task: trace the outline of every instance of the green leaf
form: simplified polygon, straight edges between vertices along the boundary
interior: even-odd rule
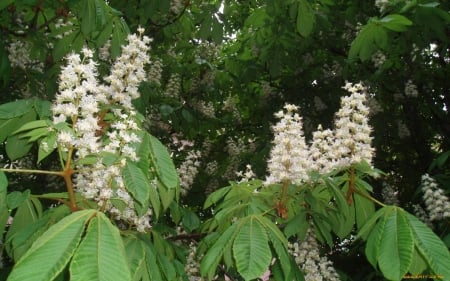
[[[371,22],[370,21],[367,25],[363,26],[361,30],[355,39],[351,44],[349,52],[349,59],[352,60],[356,59],[358,57],[363,61],[368,60],[376,50],[376,45],[375,38],[374,34],[377,34],[377,29],[384,27],[378,26]]]
[[[137,281],[142,280],[143,267],[145,266],[145,257],[144,246],[141,240],[138,239],[134,236],[127,236],[124,240],[124,246],[126,251],[128,264],[129,265],[129,269],[131,273],[131,280],[135,280]]]
[[[382,26],[386,27],[386,28],[397,32],[401,32],[405,31],[409,28],[408,27],[412,25],[412,21],[411,21],[407,18],[404,16],[397,14],[392,14],[386,16],[379,20]]]
[[[123,241],[118,230],[103,213],[97,212],[95,217],[91,219],[85,235],[73,256],[70,266],[71,280],[75,281],[80,280],[118,281],[131,279]]]
[[[140,204],[142,208],[144,213],[138,214],[140,216],[144,214],[147,210],[149,205],[149,196],[150,192],[149,189],[153,188],[142,170],[135,164],[129,161],[128,161],[122,171],[122,175],[124,180],[125,187],[131,194],[138,204]]]
[[[23,139],[18,135],[14,135],[7,138],[5,147],[7,155],[12,161],[20,158],[24,156],[30,151],[32,147],[32,143],[29,143],[27,139]]]
[[[95,30],[96,24],[96,11],[95,0],[87,0],[81,5],[82,9],[80,15],[79,15],[81,23],[81,30],[86,36],[90,34],[91,32]]]
[[[417,249],[417,247],[415,247],[412,259],[411,265],[408,271],[412,274],[414,275],[418,275],[424,271],[427,267],[427,263]]]
[[[355,207],[356,223],[357,229],[360,230],[371,216],[375,213],[375,207],[374,203],[370,200],[364,197],[357,194],[353,194],[354,205]]]
[[[368,235],[376,223],[379,218],[385,214],[386,208],[381,208],[368,219],[364,225],[360,228],[358,233],[354,240],[356,240],[360,238],[365,239],[367,239],[367,235]]]
[[[257,278],[263,274],[268,268],[272,259],[271,251],[268,242],[268,237],[264,228],[253,216],[241,222],[240,225],[239,231],[233,243],[233,255],[236,262],[236,266],[237,270],[245,280],[251,280]]]
[[[191,232],[196,229],[200,226],[201,222],[197,214],[189,210],[185,210],[184,213],[182,221],[184,228],[189,232]]]
[[[220,200],[231,190],[232,186],[228,186],[219,189],[210,194],[206,200],[205,201],[203,208],[206,209],[210,207],[214,204],[215,204]]]
[[[3,171],[0,171],[0,234],[3,234],[7,221],[9,218],[9,211],[7,205],[7,191],[8,181]],[[0,236],[3,237],[3,235]]]
[[[221,234],[217,240],[209,249],[203,258],[201,262],[200,269],[202,276],[206,276],[211,280],[215,274],[218,265],[226,249],[233,245],[233,242],[238,232],[239,228],[237,222],[228,228],[225,232]]]
[[[285,232],[286,237],[292,237],[290,236],[296,235],[300,237],[301,240],[303,236],[304,238],[309,227],[309,223],[307,221],[306,214],[307,216],[306,212],[303,208],[302,210],[288,221],[284,229],[284,234]]]
[[[38,151],[38,156],[37,163],[39,163],[53,152],[56,148],[56,143],[57,139],[56,134],[55,132],[50,132],[50,134],[45,137],[40,141]]]
[[[365,248],[365,254],[367,258],[367,259],[374,268],[377,268],[377,262],[379,254],[382,235],[385,226],[386,220],[384,215],[381,219],[375,226],[369,234],[367,240]]]
[[[44,127],[48,127],[52,124],[50,120],[34,120],[23,125],[11,134],[16,134],[22,132]]]
[[[178,174],[169,153],[164,145],[157,139],[153,136],[150,135],[151,153],[152,159],[155,166],[156,171],[157,175],[160,180],[167,188],[172,189],[176,188],[179,184],[179,179]]]
[[[29,198],[30,194],[30,190],[26,190],[25,192],[15,191],[12,192],[7,195],[7,205],[9,209],[14,209],[20,206],[23,202]]]
[[[31,111],[28,112],[21,116],[6,120],[0,120],[0,142],[3,142],[9,136],[21,126],[33,120],[35,120],[36,116],[35,112],[31,110]]]
[[[311,33],[313,29],[315,18],[314,13],[310,4],[307,0],[299,0],[298,6],[297,21],[296,25],[297,27],[297,31],[304,37],[308,37]]]
[[[15,265],[8,279],[10,281],[20,281],[24,280],[43,281],[53,280],[64,268],[70,260],[78,245],[82,237],[85,227],[86,222],[97,212],[93,210],[83,210],[71,214],[60,221],[51,227],[41,236],[33,244],[30,248]]]
[[[390,280],[401,280],[406,273],[407,273],[412,261],[412,257],[414,249],[414,245],[413,236],[408,224],[407,219],[402,209],[396,207],[392,207],[387,211],[388,217],[386,218],[385,225],[381,234],[381,241],[378,253],[378,264],[380,269],[385,277]]]
[[[38,219],[34,221],[26,220],[26,224],[24,224],[20,231],[16,231],[13,235],[9,237],[6,244],[8,252],[16,261],[20,259],[28,250],[37,238],[39,238],[49,227],[57,222],[70,213],[69,208],[65,205],[61,205],[54,208],[49,209],[43,216]]]
[[[446,277],[450,275],[450,267],[448,266],[450,263],[450,254],[448,249],[441,239],[428,227],[413,215],[407,213],[406,217],[412,232],[415,245],[421,256],[427,263],[428,265],[435,274],[441,275]]]
[[[0,119],[10,119],[16,117],[21,116],[25,114],[31,110],[33,105],[32,100],[27,99],[23,99],[23,100],[14,101],[14,102],[5,103],[1,105],[0,106]]]
[[[14,3],[14,0],[5,0],[1,2],[0,5],[0,10],[2,10],[9,6],[9,5]]]

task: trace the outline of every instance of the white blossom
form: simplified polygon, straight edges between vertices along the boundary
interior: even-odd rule
[[[450,218],[450,203],[449,198],[445,195],[443,189],[439,188],[437,182],[431,177],[427,174],[424,174],[421,179],[421,188],[423,192],[423,197],[427,211],[428,211],[430,220],[439,220],[446,219]]]

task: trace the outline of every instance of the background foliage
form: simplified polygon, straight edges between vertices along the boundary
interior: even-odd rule
[[[249,163],[258,178],[264,178],[273,135],[271,127],[276,121],[273,115],[286,103],[299,104],[307,140],[318,125],[330,128],[346,81],[362,81],[368,87],[376,157],[373,165],[387,174],[379,179],[366,178],[375,198],[396,205],[377,209],[362,197],[356,197],[354,206],[338,205],[338,214],[353,213],[346,229],[337,230],[335,225],[318,223],[318,240],[324,243],[323,252],[332,252],[330,257],[344,280],[378,280],[383,276],[390,280],[400,280],[411,268],[422,269],[450,278],[445,263],[450,243],[448,221],[434,222],[433,233],[412,215],[415,205],[423,205],[420,178],[425,172],[433,175],[448,195],[449,177],[450,124],[448,109],[450,105],[450,54],[450,4],[446,1],[415,0],[411,1],[271,0],[217,1],[186,0],[102,1],[5,0],[0,3],[0,103],[0,120],[1,162],[2,166],[53,170],[56,156],[46,155],[40,147],[32,142],[51,137],[37,132],[25,138],[13,133],[31,121],[43,121],[51,118],[50,103],[56,94],[58,79],[64,56],[71,52],[79,52],[83,46],[99,50],[109,43],[110,57],[103,58],[100,51],[96,54],[101,75],[108,73],[110,61],[119,55],[128,33],[142,26],[153,40],[148,80],[140,84],[141,98],[133,103],[145,119],[145,127],[151,135],[154,155],[161,151],[159,140],[167,147],[181,177],[182,198],[168,192],[152,198],[158,219],[149,235],[118,230],[103,213],[90,209],[73,213],[62,205],[49,209],[51,203],[42,194],[64,192],[64,183],[49,175],[0,174],[0,230],[7,230],[2,240],[4,279],[15,264],[34,259],[39,247],[50,249],[52,243],[58,246],[58,236],[69,242],[58,257],[51,252],[56,264],[42,280],[65,279],[69,259],[80,261],[69,265],[73,280],[96,280],[103,271],[122,280],[175,280],[184,276],[187,250],[190,243],[198,244],[200,254],[204,254],[201,272],[212,279],[216,274],[251,280],[261,275],[276,255],[274,274],[278,271],[278,279],[301,275],[291,271],[295,264],[285,250],[288,240],[305,238],[307,228],[301,212],[289,214],[290,221],[269,219],[264,212],[272,208],[276,191],[253,196],[252,191],[261,187],[261,181],[238,185],[237,171],[244,171]],[[103,262],[94,274],[84,268],[86,248],[107,242],[119,256],[113,262],[107,252],[97,252]],[[340,198],[344,185],[338,180],[325,188],[338,187],[332,198]],[[344,247],[338,246],[349,235],[358,234],[359,240]],[[25,280],[30,272],[17,270],[10,280]],[[382,195],[387,186],[394,188],[397,198]],[[233,197],[247,207],[236,210]],[[97,233],[108,233],[103,241],[96,241]],[[165,156],[157,155],[151,161],[166,161]],[[14,224],[5,226],[10,215],[14,217]],[[160,175],[168,175],[163,162]],[[365,216],[361,212],[368,209],[373,210]],[[128,174],[139,173],[129,167]],[[394,237],[402,237],[398,246]],[[58,224],[62,232],[53,231]]]

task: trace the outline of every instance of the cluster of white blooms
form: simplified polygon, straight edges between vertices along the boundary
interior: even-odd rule
[[[247,182],[253,180],[256,176],[257,175],[253,172],[252,168],[253,167],[249,164],[246,165],[246,170],[244,171],[235,172],[238,177],[238,182]]]
[[[189,251],[186,262],[185,267],[185,271],[188,276],[189,280],[190,281],[201,281],[205,280],[200,276],[200,264],[199,259],[198,259],[196,254],[197,250],[197,246],[193,243],[190,243],[189,247]]]
[[[313,134],[313,139],[309,151],[309,156],[308,158],[310,165],[309,169],[315,171],[325,174],[332,171],[335,167],[335,162],[336,157],[334,151],[333,145],[334,139],[334,134],[332,130],[328,129],[323,129],[320,124],[317,129]]]
[[[391,5],[391,1],[389,0],[375,0],[375,6],[379,9],[380,13],[382,13]]]
[[[405,88],[404,92],[406,96],[411,97],[417,97],[419,93],[418,92],[417,86],[414,84],[412,80],[408,80],[405,84]]]
[[[211,102],[212,101],[206,102],[202,100],[200,101],[194,102],[191,104],[193,108],[194,108],[200,112],[204,115],[209,118],[215,118],[216,116],[215,109],[213,103]]]
[[[434,227],[427,213],[421,205],[417,204],[416,204],[412,206],[413,212],[415,216],[429,227],[431,228],[435,228]]]
[[[213,162],[209,162],[206,164],[205,171],[208,175],[212,175],[217,171],[218,167],[218,162],[215,160],[211,161]]]
[[[347,166],[353,163],[357,163],[364,159],[370,164],[374,153],[374,149],[371,145],[372,138],[370,134],[372,130],[368,123],[369,109],[364,103],[366,102],[365,87],[360,83],[355,84],[348,83],[343,87],[352,94],[342,98],[340,110],[336,113],[335,125],[335,138],[333,146],[337,155],[337,161],[339,162],[338,166]]]
[[[110,212],[116,219],[126,221],[136,227],[138,231],[144,231],[150,227],[151,209],[146,210],[142,216],[138,216],[132,196],[128,192],[125,186],[121,171],[128,161],[139,161],[135,148],[140,141],[139,134],[141,130],[136,120],[136,112],[131,101],[140,96],[137,89],[140,82],[146,78],[144,67],[149,61],[148,54],[150,39],[143,35],[144,29],[138,29],[140,35],[128,35],[128,45],[123,47],[121,56],[117,58],[111,68],[111,74],[103,79],[109,84],[100,84],[97,78],[96,64],[93,60],[93,52],[85,47],[82,51],[83,57],[77,54],[71,54],[67,56],[67,65],[61,70],[59,89],[52,109],[55,123],[68,122],[72,126],[59,130],[57,137],[58,144],[60,148],[67,151],[74,148],[78,160],[90,155],[101,155],[105,153],[113,153],[118,159],[113,163],[105,164],[102,158],[92,165],[76,162],[76,173],[74,178],[75,188],[86,198],[95,200],[103,209]],[[103,126],[103,117],[107,113],[112,115],[110,124]],[[120,209],[116,207],[111,203],[110,199],[122,201]]]
[[[367,98],[367,106],[369,107],[370,111],[370,115],[374,115],[378,113],[383,112],[383,108],[374,96],[371,96]]]
[[[423,197],[427,210],[429,213],[429,217],[431,221],[435,220],[439,220],[446,219],[450,218],[450,203],[449,198],[445,195],[443,190],[439,188],[435,180],[427,174],[424,174],[421,179],[421,188],[424,194]]]
[[[150,67],[148,71],[148,75],[147,80],[150,82],[152,82],[158,85],[161,85],[161,81],[163,69],[162,59],[153,59],[151,63]]]
[[[185,5],[184,0],[172,0],[170,4],[170,10],[173,14],[177,15],[184,9]]]
[[[111,57],[110,51],[111,45],[111,40],[107,40],[105,44],[101,47],[99,48],[98,52],[98,56],[100,60],[105,61],[109,61]]]
[[[8,58],[12,67],[16,67],[24,70],[31,69],[37,71],[42,72],[44,65],[43,63],[37,60],[33,60],[30,56],[31,47],[29,42],[25,41],[18,40],[14,40],[7,46],[8,54]]]
[[[197,150],[193,151],[190,151],[187,156],[183,163],[177,169],[178,173],[180,177],[180,181],[181,191],[182,195],[186,195],[190,189],[198,172],[201,163],[199,159],[201,158],[201,152]]]
[[[294,111],[297,111],[297,106],[287,104],[289,105],[285,105],[286,112],[280,111],[274,115],[281,119],[273,128],[275,135],[273,143],[274,143],[274,147],[272,148],[268,162],[269,175],[266,180],[266,184],[278,183],[288,181],[299,183],[308,178],[306,172],[309,168],[308,154],[309,156],[308,148],[303,134],[301,117]]]
[[[375,68],[379,68],[380,67],[384,64],[386,60],[386,56],[380,51],[377,51],[372,55],[371,60],[375,67]]]
[[[398,198],[398,189],[394,186],[385,182],[383,182],[383,188],[381,193],[383,200],[386,204],[399,206],[400,202]]]
[[[314,102],[314,106],[317,112],[318,111],[322,111],[328,108],[327,106],[322,100],[319,96],[315,96],[313,100]]]
[[[397,123],[398,131],[398,135],[401,139],[409,137],[411,134],[410,130],[409,129],[405,123],[404,123],[400,120],[398,120]]]
[[[165,91],[165,95],[172,98],[179,98],[181,83],[181,79],[178,73],[172,73],[167,83]]]
[[[345,87],[352,95],[341,98],[341,107],[337,113],[334,125],[334,130],[324,130],[320,125],[317,131],[313,132],[313,139],[310,147],[306,144],[303,132],[301,118],[296,112],[298,107],[290,104],[285,106],[286,112],[281,111],[275,114],[280,120],[273,128],[275,135],[268,165],[269,175],[266,180],[266,184],[278,183],[288,181],[299,183],[308,179],[308,172],[315,171],[326,173],[336,169],[346,168],[352,164],[365,160],[370,164],[374,153],[371,143],[372,138],[370,134],[372,130],[368,123],[369,108],[364,105],[365,101],[364,87],[360,84],[347,83]]]
[[[72,26],[74,25],[72,21],[70,19],[72,15],[69,14],[69,17],[65,18],[60,18],[56,20],[55,27],[56,31],[59,32],[59,33],[55,35],[56,40],[57,39],[61,39],[69,35],[73,32],[74,27]]]
[[[303,273],[306,281],[336,281],[340,280],[339,276],[333,266],[332,262],[325,257],[320,256],[319,246],[312,230],[308,229],[304,242],[303,240],[300,244],[297,242],[288,244],[289,252],[294,256],[296,264],[299,266]]]

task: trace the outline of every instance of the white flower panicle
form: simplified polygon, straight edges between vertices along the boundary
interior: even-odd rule
[[[312,142],[309,149],[309,154],[308,158],[310,165],[310,170],[325,174],[331,172],[335,168],[336,160],[337,156],[333,147],[334,138],[334,134],[332,130],[328,129],[323,129],[321,125],[319,125],[317,130],[313,133],[313,137]]]
[[[308,229],[305,240],[300,243],[297,242],[288,244],[289,251],[294,257],[296,263],[304,274],[305,281],[339,281],[340,279],[331,261],[330,261],[325,257],[321,257],[320,254],[319,246],[312,230]]]
[[[429,213],[429,217],[431,221],[437,220],[448,219],[450,218],[450,203],[449,198],[445,195],[443,190],[439,188],[435,180],[427,174],[424,174],[421,179],[421,188],[423,192],[423,197],[426,207],[426,208]]]
[[[419,94],[417,87],[413,82],[412,80],[408,80],[405,84],[405,87],[404,92],[406,96],[411,97],[417,97]]]
[[[128,109],[134,108],[130,101],[139,97],[138,87],[141,81],[145,80],[147,75],[143,67],[151,61],[147,53],[150,49],[149,43],[151,42],[151,39],[143,34],[144,30],[143,28],[138,28],[139,35],[132,34],[127,37],[128,44],[122,47],[122,53],[115,61],[111,69],[111,74],[104,80],[110,84],[106,87],[102,87],[102,90],[112,104],[117,103]]]
[[[296,183],[299,183],[307,179],[307,171],[309,167],[308,154],[308,150],[303,133],[301,117],[296,112],[298,107],[294,105],[288,104],[284,106],[286,112],[282,111],[275,114],[275,116],[281,119],[273,128],[275,135],[273,143],[274,143],[274,147],[272,148],[268,162],[269,175],[264,183],[269,184],[278,183],[288,181]]]
[[[286,181],[300,183],[308,180],[308,173],[312,171],[327,173],[337,169],[343,169],[364,160],[370,164],[375,150],[371,146],[371,138],[370,134],[372,130],[368,123],[369,109],[365,104],[366,98],[364,93],[365,89],[361,84],[354,84],[348,83],[345,87],[352,95],[341,98],[341,107],[336,115],[334,130],[324,129],[319,125],[317,131],[313,132],[313,138],[309,147],[305,142],[303,133],[301,117],[296,113],[297,107],[289,104],[285,106],[286,112],[281,111],[275,114],[280,120],[273,128],[275,135],[268,165],[269,175],[266,180],[266,184],[280,183]]]
[[[201,152],[197,150],[195,151],[190,151],[187,156],[184,162],[177,169],[180,179],[181,192],[185,197],[190,189],[198,172],[201,163],[199,159],[201,158]]]
[[[139,29],[140,35],[128,35],[128,46],[123,47],[121,56],[116,60],[112,66],[110,75],[104,79],[109,85],[100,84],[97,78],[96,63],[92,60],[94,52],[86,48],[82,50],[83,57],[77,54],[71,54],[67,56],[67,66],[63,67],[60,77],[59,90],[52,108],[55,123],[68,122],[69,126],[59,131],[57,138],[59,146],[66,151],[74,147],[77,159],[82,159],[89,155],[114,154],[118,160],[108,164],[100,157],[94,165],[76,162],[74,180],[76,191],[81,193],[84,198],[95,200],[101,208],[112,214],[116,219],[126,221],[136,227],[138,231],[145,231],[150,228],[150,223],[152,212],[150,208],[146,210],[139,216],[136,211],[134,201],[125,186],[121,171],[128,161],[139,161],[135,148],[142,141],[139,137],[141,129],[137,122],[136,113],[131,101],[139,96],[137,87],[146,77],[144,67],[149,61],[148,52],[150,39],[146,36],[142,36],[143,30]],[[100,126],[105,113],[111,114],[112,120],[107,127]],[[120,209],[111,203],[111,199],[122,202]],[[151,188],[156,188],[156,184]]]
[[[37,60],[32,59],[30,56],[31,47],[29,43],[26,41],[17,40],[13,40],[7,48],[8,52],[8,58],[12,67],[16,67],[25,70],[31,69],[39,72],[43,72],[44,64]]]
[[[369,109],[365,104],[366,100],[365,91],[365,87],[360,83],[357,84],[348,83],[343,87],[352,94],[341,99],[341,107],[336,114],[334,125],[335,138],[333,144],[336,155],[336,159],[338,167],[346,167],[364,160],[371,164],[375,148],[371,146],[372,137],[370,136],[372,129],[368,123]]]

